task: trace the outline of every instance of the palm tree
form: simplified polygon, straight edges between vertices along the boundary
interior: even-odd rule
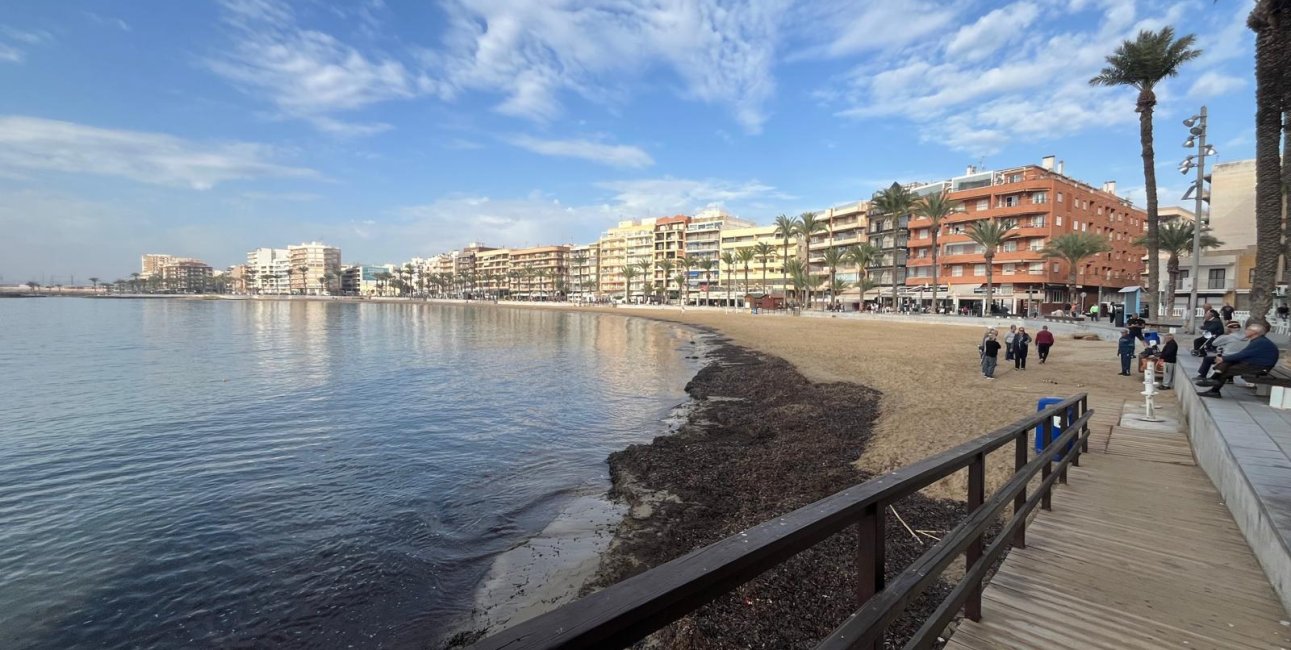
[[[798,234],[804,239],[804,248],[807,252],[807,258],[810,259],[810,240],[813,235],[818,233],[827,231],[828,227],[827,221],[818,219],[815,213],[809,212],[803,212],[798,219]]]
[[[1166,293],[1164,304],[1167,310],[1173,308],[1178,285],[1179,267],[1179,256],[1185,253],[1189,253],[1192,249],[1194,233],[1194,222],[1175,220],[1164,223],[1160,226],[1158,241],[1161,251],[1168,253]],[[1211,249],[1220,247],[1224,243],[1203,231],[1200,240],[1201,249]],[[1143,235],[1131,242],[1136,246],[1147,246],[1147,235]]]
[[[692,258],[681,256],[675,260],[676,267],[681,272],[678,277],[682,277],[686,279],[678,283],[681,295],[682,305],[686,305],[688,301],[690,272],[694,266],[696,261]]]
[[[966,234],[971,240],[983,247],[987,277],[985,298],[982,314],[984,318],[989,315],[989,307],[992,303],[993,259],[998,248],[1008,239],[1016,235],[1014,226],[987,219],[975,222],[970,226]]]
[[[915,213],[919,216],[930,220],[932,259],[932,301],[933,313],[937,312],[938,302],[937,297],[939,285],[939,233],[942,220],[957,210],[959,202],[950,200],[948,189],[938,193],[923,197],[915,204]]]
[[[135,285],[133,290],[136,292],[141,292],[140,281],[141,273],[137,272],[134,272],[130,274],[132,278],[132,283]]]
[[[775,258],[777,254],[776,247],[772,244],[768,242],[757,242],[752,249],[757,259],[761,263],[762,269],[762,285],[763,291],[770,295],[767,285],[767,268],[770,261]]]
[[[901,219],[909,214],[916,201],[915,197],[909,190],[895,181],[891,186],[876,193],[873,197],[872,202],[875,208],[884,215],[893,219],[894,227],[893,231],[892,260],[892,307],[895,312],[898,306],[898,288],[899,284],[897,277],[901,260],[898,251],[900,247],[899,239],[901,227]]]
[[[100,281],[100,279],[96,277],[90,277],[89,279],[92,284],[92,293],[97,294],[97,287]]]
[[[712,259],[704,259],[698,263],[699,268],[703,271],[705,279],[704,287],[705,291],[705,301],[707,307],[711,302],[711,274],[713,269],[716,265],[716,261]]]
[[[864,283],[867,287],[859,293],[859,301],[863,306],[865,293],[875,288],[876,283],[868,280],[866,270],[869,266],[877,264],[882,261],[884,254],[881,248],[869,242],[849,246],[846,252],[846,258],[849,263],[854,264],[858,267],[858,281],[856,285],[859,289]]]
[[[739,249],[736,253],[736,259],[742,264],[744,272],[744,292],[746,299],[749,293],[749,284],[750,264],[755,260],[756,255],[753,249],[747,247]]]
[[[729,280],[726,280],[725,275],[728,272],[733,274],[737,263],[737,258],[734,252],[728,250],[721,253],[720,260],[725,269],[719,267],[719,282],[725,281],[726,285],[727,300],[728,306],[731,301],[731,286]]]
[[[1072,232],[1052,238],[1040,252],[1043,257],[1061,259],[1069,265],[1069,301],[1074,303],[1077,292],[1077,275],[1079,266],[1087,259],[1099,254],[1109,252],[1112,248],[1106,236],[1088,232]],[[1079,308],[1083,313],[1084,307],[1083,300]]]
[[[310,268],[306,265],[297,266],[297,273],[302,279],[302,284],[301,295],[306,295],[308,291],[308,281],[307,274]]]
[[[669,303],[669,286],[671,278],[675,265],[673,261],[668,259],[662,259],[657,264],[658,269],[662,271],[663,279],[663,296],[665,305]]]
[[[784,253],[783,259],[786,264],[789,259],[789,250],[790,240],[797,236],[799,228],[799,223],[797,219],[781,214],[775,218],[775,226],[774,237],[779,238],[783,240]],[[788,281],[788,271],[787,267],[782,266],[784,283],[787,291]]]
[[[1157,101],[1154,88],[1162,80],[1176,76],[1182,64],[1201,55],[1201,51],[1193,48],[1195,36],[1191,34],[1176,39],[1173,27],[1165,27],[1159,31],[1141,30],[1134,40],[1126,40],[1106,59],[1108,64],[1089,83],[1095,86],[1130,86],[1139,91],[1135,110],[1140,116],[1140,141],[1145,179],[1147,220],[1147,244],[1149,260],[1159,260],[1159,222],[1153,139],[1152,115]],[[1153,300],[1159,300],[1159,264],[1154,263],[1149,266],[1149,294]],[[1149,316],[1156,313],[1157,305],[1150,305]]]
[[[635,262],[641,273],[642,281],[642,294],[643,300],[649,295],[653,294],[652,288],[654,285],[654,264],[652,258],[642,258]]]
[[[838,294],[835,290],[837,284],[837,267],[845,262],[847,255],[844,249],[837,247],[831,247],[826,250],[824,254],[824,263],[828,270],[829,287],[831,291],[830,299],[831,303],[836,300]]]
[[[1291,91],[1291,82],[1286,73],[1291,47],[1291,3],[1287,0],[1258,0],[1246,23],[1255,33],[1256,125],[1256,187],[1255,194],[1256,256],[1251,289],[1251,318],[1267,326],[1266,315],[1272,307],[1274,285],[1277,278],[1280,255],[1291,261],[1291,223],[1288,219],[1291,187],[1291,161],[1282,157],[1291,154],[1291,113]],[[1279,137],[1284,138],[1283,151],[1279,151]]]
[[[795,299],[800,299],[810,281],[809,277],[808,266],[801,259],[794,258],[785,263],[787,276],[789,281],[795,289]]]
[[[34,291],[41,285],[34,281],[29,281],[24,284],[28,286],[29,290]]]
[[[630,298],[631,288],[633,280],[637,277],[638,273],[637,267],[633,265],[628,265],[623,268],[622,273],[625,281],[624,298],[624,302],[629,302]]]

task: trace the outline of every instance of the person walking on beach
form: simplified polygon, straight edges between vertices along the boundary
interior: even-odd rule
[[[1041,364],[1045,363],[1049,354],[1049,350],[1053,345],[1055,341],[1053,334],[1048,329],[1046,324],[1036,336],[1035,340],[1038,350],[1038,356]]]
[[[1013,358],[1015,362],[1015,369],[1026,369],[1026,361],[1028,353],[1029,345],[1032,340],[1030,336],[1026,331],[1024,327],[1020,327],[1014,336],[1013,345]]]
[[[1130,369],[1132,360],[1135,354],[1135,338],[1128,329],[1122,329],[1121,336],[1118,341],[1118,348],[1117,353],[1120,358],[1121,366],[1120,375],[1125,376],[1131,375]]]
[[[1004,347],[1007,361],[1013,360],[1013,355],[1014,351],[1013,342],[1017,332],[1017,325],[1010,325],[1009,331],[1005,334],[1004,341]]]
[[[1163,390],[1172,390],[1173,384],[1174,367],[1177,362],[1178,345],[1174,338],[1173,334],[1166,333],[1164,337],[1165,342],[1161,350],[1160,357],[1164,365],[1162,382],[1158,387]]]
[[[984,377],[988,379],[994,379],[993,374],[995,370],[997,362],[997,356],[1001,346],[997,339],[996,332],[991,331],[981,345],[982,354],[981,361],[981,367]]]

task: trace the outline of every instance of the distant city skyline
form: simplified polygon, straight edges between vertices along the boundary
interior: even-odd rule
[[[427,256],[482,240],[496,247],[589,242],[619,220],[686,214],[714,205],[757,223],[864,198],[893,181],[934,181],[960,174],[968,164],[994,168],[1031,164],[1050,153],[1065,161],[1067,174],[1095,185],[1116,179],[1122,195],[1144,204],[1133,90],[1087,86],[1115,45],[1138,30],[1173,25],[1182,33],[1196,33],[1204,55],[1158,89],[1156,139],[1161,205],[1176,204],[1188,181],[1174,172],[1186,134],[1179,122],[1206,102],[1220,162],[1253,157],[1253,38],[1244,25],[1250,3],[1176,3],[1123,0],[1081,0],[1004,3],[758,2],[725,11],[717,0],[626,10],[595,0],[558,7],[529,3],[365,1],[338,8],[312,2],[225,0],[200,3],[29,3],[9,9],[0,24],[0,111],[0,279],[7,284],[50,278],[126,277],[144,251],[199,258],[220,269],[242,261],[249,249],[318,240],[343,249],[345,262],[382,263]]]

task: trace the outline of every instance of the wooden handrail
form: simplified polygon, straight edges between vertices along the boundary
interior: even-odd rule
[[[472,649],[624,648],[847,527],[858,524],[858,601],[866,605],[823,642],[821,647],[861,647],[856,639],[880,639],[885,626],[959,554],[973,545],[967,581],[973,569],[1002,552],[1009,542],[1025,545],[1025,516],[1038,502],[1048,509],[1052,483],[1066,478],[1066,467],[1087,449],[1089,412],[1086,394],[1079,394],[954,448],[844,490],[681,557],[479,641]],[[969,517],[884,589],[883,520],[886,506],[966,467],[970,468]],[[985,456],[1011,442],[1015,443],[1015,475],[987,500],[983,499]],[[1010,501],[1014,502],[1015,518],[984,554],[981,549],[982,532]],[[1032,461],[1026,462],[1030,430],[1040,425],[1046,440],[1051,440],[1054,417],[1061,418],[1063,435]],[[976,617],[971,603],[979,602],[982,571],[950,614],[966,603],[969,615]],[[1043,474],[1042,488],[1030,499],[1026,498],[1026,484],[1038,471]],[[1080,440],[1053,473],[1053,459],[1066,444]],[[829,645],[841,631],[854,641],[842,645]],[[930,569],[924,577],[909,577],[915,567]]]

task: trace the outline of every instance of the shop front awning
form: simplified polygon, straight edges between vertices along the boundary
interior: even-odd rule
[[[1142,290],[1142,288],[1138,286],[1133,286],[1131,287],[1126,287],[1119,290],[1119,293],[1130,293],[1137,292]]]

